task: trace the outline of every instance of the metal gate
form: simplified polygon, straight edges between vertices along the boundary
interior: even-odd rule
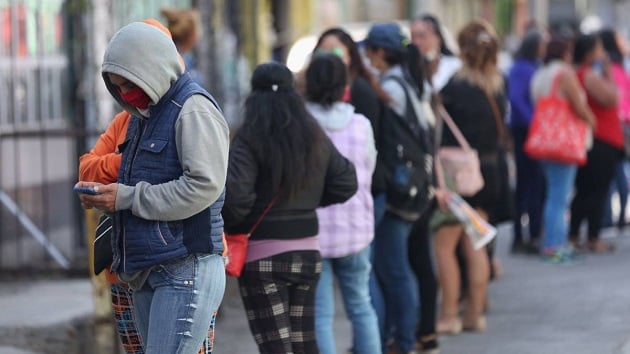
[[[49,268],[68,268],[75,252],[80,246],[75,202],[70,188],[76,171],[75,142],[69,132],[70,124],[67,98],[68,82],[68,61],[65,53],[62,10],[63,0],[29,1],[5,0],[0,2],[0,269]]]

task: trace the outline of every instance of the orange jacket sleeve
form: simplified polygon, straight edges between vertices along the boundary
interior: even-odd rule
[[[131,116],[128,112],[124,111],[116,115],[114,119],[105,132],[99,138],[95,145],[90,152],[85,154],[80,157],[79,166],[79,180],[84,181],[98,182],[106,184],[113,183],[117,181],[122,156],[118,150],[118,146],[125,141],[128,124]]]

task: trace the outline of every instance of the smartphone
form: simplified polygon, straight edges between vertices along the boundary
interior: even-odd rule
[[[592,68],[595,73],[600,76],[604,75],[603,74],[603,63],[601,60],[597,60],[592,64]]]
[[[94,195],[99,195],[100,193],[96,191],[91,187],[74,187],[73,190],[78,193]]]

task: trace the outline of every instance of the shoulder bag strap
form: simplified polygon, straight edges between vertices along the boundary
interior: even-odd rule
[[[504,123],[497,104],[495,98],[489,93],[482,89],[484,92],[493,112],[494,117],[497,125],[497,129],[498,137],[501,147],[507,147],[509,144],[507,140],[505,124]]]
[[[443,119],[444,122],[446,123],[460,145],[464,150],[468,151],[472,150],[468,142],[450,115],[444,107],[442,103],[437,103],[437,107],[439,114]]]
[[[405,95],[405,111],[401,117],[411,129],[415,133],[417,134],[415,127],[422,129],[418,116],[410,96],[405,79],[394,75],[390,75],[385,78],[383,82],[390,80],[396,82],[402,88]]]
[[[438,116],[442,118],[438,119],[436,133],[440,135],[436,138],[436,142],[439,141],[436,145],[435,149],[436,153],[434,158],[435,164],[435,171],[437,184],[440,189],[446,189],[446,185],[444,177],[444,171],[439,156],[439,148],[441,144],[442,132],[442,128],[443,126],[442,121],[446,123],[460,145],[465,151],[471,151],[472,149],[465,137],[441,102],[442,101],[436,100],[436,107],[438,112]]]
[[[273,198],[263,212],[256,222],[252,227],[248,233],[247,235],[248,239],[258,227],[263,220],[270,211],[278,199],[280,194],[280,192],[278,192]]]

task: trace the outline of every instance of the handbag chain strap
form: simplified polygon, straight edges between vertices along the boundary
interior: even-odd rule
[[[257,220],[248,233],[247,235],[248,239],[258,227],[263,220],[270,211],[278,199],[280,194],[280,192],[278,192],[273,198],[267,206],[261,215]]]

